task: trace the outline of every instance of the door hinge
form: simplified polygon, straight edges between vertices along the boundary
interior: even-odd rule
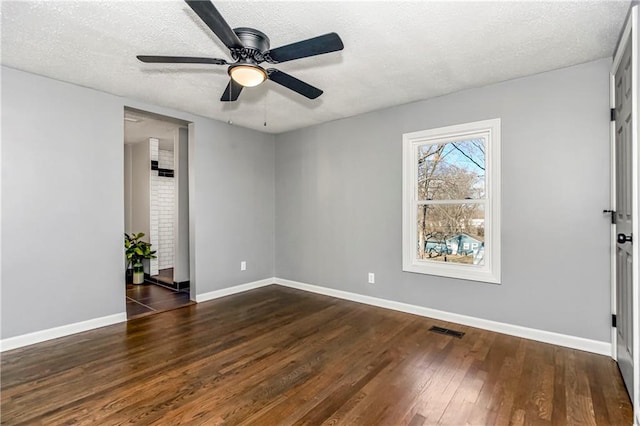
[[[615,314],[612,314],[612,327],[616,328],[617,326],[617,319]]]
[[[610,121],[615,121],[616,117],[616,112],[614,108],[611,108],[610,111]]]
[[[608,213],[610,216],[611,224],[616,224],[616,212],[613,210],[603,210],[603,214]]]

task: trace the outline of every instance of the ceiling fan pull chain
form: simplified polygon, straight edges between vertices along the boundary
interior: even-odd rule
[[[232,112],[230,107],[229,109],[228,122],[229,126],[233,124],[231,114],[232,116]],[[229,87],[229,98],[232,99],[233,99],[233,84],[230,84]]]
[[[265,91],[264,102],[264,121],[263,126],[266,127],[267,127],[267,97],[268,95]]]

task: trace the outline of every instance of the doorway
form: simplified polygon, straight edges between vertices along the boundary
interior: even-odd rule
[[[125,234],[129,236],[144,234],[140,240],[150,245],[151,254],[142,256],[133,255],[136,262],[127,261],[126,304],[129,319],[191,304],[190,295],[189,242],[189,207],[188,122],[136,109],[124,107],[124,156]],[[134,262],[139,273],[133,274]]]

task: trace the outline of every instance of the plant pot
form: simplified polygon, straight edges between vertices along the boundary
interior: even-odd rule
[[[133,269],[131,268],[127,268],[126,271],[126,284],[132,284],[133,282]]]
[[[142,263],[137,263],[139,264],[134,264],[133,271],[133,284],[143,284],[144,282],[144,268]]]

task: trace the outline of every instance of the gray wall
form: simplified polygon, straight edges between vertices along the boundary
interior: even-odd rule
[[[196,239],[192,243],[195,248],[192,276],[197,276],[197,294],[273,276],[274,218],[274,137],[201,117],[114,96],[8,68],[2,66],[2,195],[1,339],[123,312],[125,308],[123,256],[124,207],[123,108],[128,106],[193,122],[194,135],[190,179],[195,189],[190,212]],[[240,260],[248,261],[248,271],[240,272]]]
[[[123,242],[124,221],[123,208],[123,117],[122,102],[113,96],[8,69],[1,68],[2,99],[1,118],[2,156],[2,338],[8,337],[123,312],[125,303],[122,283],[124,279]]]
[[[175,168],[176,202],[175,251],[174,273],[173,280],[176,282],[181,282],[188,281],[190,277],[189,268],[189,203],[188,156],[188,128],[178,128],[176,132],[174,140]]]
[[[274,219],[276,233],[275,276],[488,319],[604,341],[609,341],[609,226],[601,210],[609,205],[608,59],[329,123],[277,136],[274,149],[274,137],[185,113],[114,96],[2,67],[2,339],[125,311],[122,235],[124,227],[123,111],[124,105],[193,122],[190,138],[190,183],[191,271],[199,294],[274,276]],[[503,139],[503,285],[495,285],[401,272],[401,133],[501,116]],[[367,272],[376,272],[376,285],[366,284]],[[249,270],[240,273],[239,261],[247,260]],[[92,250],[81,248],[89,238]]]
[[[609,207],[608,59],[345,119],[279,135],[276,141],[276,277],[487,319],[603,341],[610,341],[609,224],[601,209]],[[401,141],[402,133],[497,117],[502,119],[503,200],[502,205],[502,285],[497,285],[402,272],[401,221]],[[376,285],[367,284],[367,272],[376,272]]]
[[[151,219],[150,214],[150,190],[151,186],[150,155],[150,146],[148,141],[131,144],[131,203],[130,207],[132,220],[131,225],[132,232],[137,233],[143,232],[145,235],[142,240],[149,242],[150,240]],[[145,273],[150,273],[150,264],[149,260],[143,260]],[[127,201],[125,198],[125,212]]]
[[[125,233],[129,233],[133,232],[132,229],[132,174],[133,173],[132,166],[132,144],[124,144],[124,211]]]
[[[199,294],[257,280],[273,277],[274,267],[274,210],[275,191],[274,184],[274,137],[212,120],[202,120],[195,123],[196,146],[189,158],[189,167],[195,170],[195,200],[190,199],[190,209],[195,209],[196,286]],[[243,260],[247,262],[247,271],[240,272],[240,264]]]

